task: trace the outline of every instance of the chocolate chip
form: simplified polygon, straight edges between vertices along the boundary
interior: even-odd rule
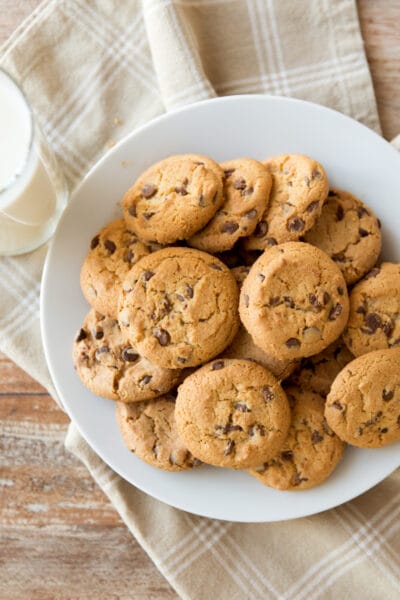
[[[102,354],[105,354],[109,352],[109,347],[108,345],[104,345],[97,349],[95,354],[96,356],[97,357]]]
[[[339,221],[343,220],[344,216],[344,211],[343,207],[339,204],[337,207],[336,216],[336,220]]]
[[[305,176],[304,179],[305,182],[307,187],[310,187],[310,178],[307,176]]]
[[[155,275],[155,273],[151,271],[145,271],[142,275],[142,281],[147,282]]]
[[[185,284],[185,286],[186,294],[187,298],[193,298],[194,292],[193,288],[188,284]]]
[[[281,452],[281,458],[286,461],[293,460],[294,455],[292,450],[286,450]]]
[[[268,231],[268,225],[266,221],[260,221],[257,225],[257,226],[254,232],[254,236],[258,238],[260,238],[264,236]]]
[[[337,289],[338,294],[342,296],[344,294],[344,290],[342,286],[338,286]]]
[[[364,279],[368,279],[376,277],[380,272],[380,268],[376,267],[377,268],[373,268],[370,272],[365,275]]]
[[[97,235],[91,240],[90,247],[92,249],[93,249],[97,247],[99,243],[99,235]]]
[[[308,478],[302,477],[300,475],[297,471],[293,479],[293,483],[295,486],[299,485],[303,482],[309,481],[308,480]]]
[[[76,338],[76,342],[79,342],[87,338],[87,332],[82,328],[81,328],[78,333]]]
[[[244,413],[251,412],[251,411],[247,405],[243,403],[235,403],[234,406],[235,409],[239,411]]]
[[[150,375],[146,375],[138,381],[140,382],[138,383],[145,385],[146,385],[152,380],[152,376]]]
[[[257,216],[257,210],[255,209],[253,209],[245,213],[246,218],[250,220],[255,219]]]
[[[362,218],[363,215],[365,215],[369,216],[369,212],[366,208],[362,207],[359,207],[357,210],[357,214],[359,218]]]
[[[319,206],[319,201],[314,201],[310,203],[306,209],[306,211],[308,214],[314,212]]]
[[[359,234],[361,237],[365,237],[369,235],[369,232],[366,230],[362,228],[359,228]]]
[[[292,232],[299,232],[304,230],[305,224],[304,220],[298,217],[293,217],[288,220],[287,225],[287,229]]]
[[[262,283],[265,279],[265,276],[261,273],[259,273],[258,272],[257,277]]]
[[[141,189],[142,195],[142,196],[146,198],[150,198],[155,195],[157,191],[157,187],[151,184],[146,184],[142,186],[142,191]]]
[[[255,189],[251,186],[249,186],[249,187],[242,191],[242,196],[248,196],[253,194],[254,190]]]
[[[115,252],[116,248],[116,245],[113,241],[109,240],[105,240],[104,243],[105,248],[106,248],[110,255],[111,255]]]
[[[133,347],[127,347],[122,350],[121,356],[122,360],[126,361],[127,362],[132,362],[136,361],[139,357],[139,356]]]
[[[319,172],[316,168],[312,173],[312,178],[315,179],[321,179],[322,175],[321,176],[320,170]]]
[[[329,293],[325,291],[323,294],[323,304],[325,305],[329,302],[330,298],[330,294]]]
[[[218,271],[222,271],[223,270],[222,267],[214,263],[213,263],[209,266],[213,269]]]
[[[376,330],[382,326],[382,322],[380,317],[378,314],[374,313],[368,313],[365,317],[364,322],[366,327],[362,327],[361,330],[362,332],[370,335],[376,332]]]
[[[341,411],[343,410],[343,406],[337,401],[334,401],[330,406],[336,409]]]
[[[184,196],[188,194],[188,192],[185,186],[183,185],[181,186],[175,187],[175,191],[176,193],[181,195]]]
[[[200,194],[199,198],[198,199],[198,203],[200,207],[204,207],[205,205],[205,199],[203,194]]]
[[[320,302],[315,294],[309,294],[309,301],[312,306],[317,307],[315,308],[321,307],[321,303]]]
[[[295,303],[292,297],[288,296],[284,296],[284,300],[286,304],[289,308],[295,308]]]
[[[224,455],[226,456],[232,453],[233,449],[234,449],[235,443],[233,440],[228,440],[224,450]]]
[[[278,243],[276,239],[271,237],[267,237],[265,241],[267,245],[267,247],[271,247],[277,245],[278,245]]]
[[[382,325],[382,329],[388,339],[392,334],[394,329],[395,323],[391,320],[386,322]]]
[[[94,333],[94,335],[95,339],[99,340],[103,338],[104,337],[104,333],[102,329],[97,329]]]
[[[153,335],[158,341],[161,346],[166,346],[170,343],[171,337],[170,339],[170,334],[165,330],[161,328],[155,328],[153,331]]]
[[[241,178],[242,179],[238,179],[233,182],[233,188],[239,190],[244,190],[246,187],[246,182],[245,180]]]
[[[331,321],[335,320],[342,312],[343,308],[341,304],[339,303],[338,303],[330,310],[328,318]]]
[[[224,170],[224,174],[226,178],[230,177],[235,171],[235,170],[233,167],[232,169],[228,169]]]
[[[320,442],[323,440],[323,436],[321,435],[319,431],[315,430],[312,432],[311,439],[313,444],[315,444]]]
[[[346,257],[344,253],[345,252],[338,252],[340,253],[333,254],[331,258],[336,262],[344,262],[346,261]]]
[[[382,399],[385,401],[390,401],[394,396],[394,391],[390,390],[388,392],[385,388],[382,392]]]
[[[286,347],[290,349],[295,348],[299,348],[301,344],[299,340],[296,338],[288,338],[285,343]]]
[[[263,397],[266,402],[270,402],[274,400],[275,399],[275,395],[271,387],[272,386],[266,385],[262,387],[262,393]]]
[[[186,301],[185,300],[184,296],[183,296],[179,294],[177,294],[177,299],[182,302]]]
[[[247,294],[243,294],[243,304],[244,304],[246,308],[247,307],[249,306],[249,296]]]
[[[186,363],[188,359],[184,357],[178,356],[177,358],[178,362],[182,364]]]
[[[152,215],[153,217],[155,213],[153,212],[145,212],[144,214],[143,212],[143,217],[147,220],[151,219]]]
[[[273,306],[277,305],[280,301],[280,297],[279,296],[275,296],[275,297],[270,298],[269,302],[269,306]]]
[[[215,371],[216,370],[220,370],[224,368],[225,366],[225,365],[224,361],[220,360],[216,361],[212,364],[211,370]]]
[[[255,437],[253,436],[257,434],[255,433],[259,433],[260,436],[264,437],[266,432],[265,433],[265,428],[262,424],[258,423],[257,424],[250,426],[250,427],[248,431],[248,435],[251,437]]]
[[[231,221],[227,221],[221,226],[220,230],[222,233],[226,233],[233,234],[239,228],[239,224],[235,222]]]
[[[134,258],[134,253],[132,250],[128,250],[124,255],[123,260],[124,262],[131,263]]]
[[[366,310],[364,306],[361,305],[357,307],[356,312],[360,314],[364,314],[364,315],[366,314]]]
[[[137,217],[136,205],[132,205],[128,207],[128,213],[133,217]]]
[[[381,428],[380,431],[380,433],[384,434],[388,432],[388,428]]]

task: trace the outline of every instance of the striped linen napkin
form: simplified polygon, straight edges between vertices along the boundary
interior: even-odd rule
[[[302,98],[330,106],[380,131],[372,84],[364,52],[354,0],[135,0],[119,3],[108,0],[45,0],[0,50],[0,64],[11,72],[21,83],[56,154],[72,189],[107,149],[139,125],[165,111],[193,102],[218,95],[264,92]],[[164,505],[134,488],[105,465],[71,425],[66,442],[68,448],[82,460],[134,535],[181,597],[197,600],[271,599],[287,600],[348,598],[397,599],[400,593],[400,471],[360,498],[329,512],[295,521],[267,524],[237,524],[193,516]],[[43,247],[27,256],[0,259],[0,349],[55,394],[46,368],[40,336],[38,310],[40,278],[47,247]]]

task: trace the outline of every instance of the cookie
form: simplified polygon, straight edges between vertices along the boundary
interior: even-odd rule
[[[123,219],[119,219],[112,222],[99,231],[91,240],[89,252],[84,261],[81,269],[80,282],[82,291],[86,299],[94,309],[104,315],[116,318],[119,289],[125,276],[133,264],[139,261],[142,257],[147,255],[150,251],[146,245],[139,241],[135,234],[128,230]]]
[[[400,440],[400,348],[388,350],[377,350],[359,357],[348,364],[339,374],[333,383],[326,402],[325,415],[328,424],[342,440],[352,445],[364,448],[378,448]]]
[[[307,156],[293,154],[291,155],[280,155],[267,160],[263,163],[272,176],[272,187],[268,206],[252,235],[242,242],[247,250],[261,250],[288,241],[294,241],[299,239],[316,223],[328,194],[328,180],[322,165]]]
[[[149,402],[129,403],[117,403],[116,411],[118,424],[125,444],[138,458],[155,467],[168,471],[180,471],[189,469],[201,463],[191,455],[179,437],[176,426],[174,412],[175,408],[174,395],[165,395]]]
[[[299,242],[290,242],[267,249],[252,266],[249,274],[243,284],[240,297],[240,318],[253,339],[254,343],[268,354],[280,359],[292,359],[310,356],[321,351],[340,336],[347,322],[349,306],[347,291],[343,275],[337,266],[324,252],[313,246]]]
[[[269,461],[249,471],[253,475],[265,485],[281,490],[304,490],[320,484],[328,478],[342,458],[344,447],[343,443],[328,426],[324,417],[324,399],[316,393],[292,387],[286,391],[291,405],[291,423],[288,435],[282,449]]]
[[[113,400],[118,400],[124,402],[131,402],[154,398],[168,392],[180,381],[181,370],[166,369],[155,365],[139,355],[137,349],[126,341],[116,320],[102,315],[92,309],[87,315],[73,345],[73,358],[76,370],[84,385],[95,394]]]
[[[290,385],[295,385],[305,390],[319,394],[325,398],[328,394],[334,380],[339,373],[354,357],[340,338],[327,348],[318,354],[302,360],[299,370],[294,373],[290,378]]]
[[[355,285],[350,294],[350,311],[347,329],[344,333],[343,338],[350,351],[357,357],[371,351],[400,346],[400,264],[384,263],[379,267],[374,268],[359,282]]]
[[[252,234],[266,209],[268,202],[272,181],[271,175],[262,164],[252,159],[244,158],[225,162],[220,165],[225,174],[224,185],[224,201],[221,207],[205,227],[188,240],[189,245],[204,251],[212,253],[221,252],[231,249],[239,238]]]
[[[232,341],[238,330],[238,290],[235,280],[227,267],[216,258],[200,251],[187,248],[171,247],[156,252],[146,257],[133,267],[123,283],[119,304],[119,322],[126,338],[138,349],[139,353],[160,366],[171,368],[195,366],[216,356]]]
[[[328,198],[322,209],[321,215],[316,223],[304,236],[304,241],[318,247],[331,257],[341,270],[348,285],[355,283],[371,270],[379,256],[381,248],[381,238],[380,223],[370,208],[365,205],[357,198],[348,192],[336,190],[330,190]]]
[[[231,345],[223,352],[222,357],[252,360],[260,364],[266,368],[280,381],[287,378],[295,369],[298,365],[299,361],[290,359],[282,360],[273,357],[265,353],[262,349],[255,345],[250,335],[244,327],[240,326],[237,334]],[[250,267],[244,266],[239,266],[231,269],[231,273],[233,274],[240,289],[240,287],[250,271]]]
[[[286,396],[276,379],[266,369],[250,361],[240,360],[217,359],[198,370],[187,378],[178,389],[175,412],[177,427],[182,440],[192,453],[204,462],[217,466],[239,469],[258,465],[276,454],[284,442],[290,422],[290,411]]]
[[[122,202],[124,218],[129,228],[137,234],[140,239],[147,241],[154,241],[161,244],[169,244],[176,241],[189,238],[204,226],[214,215],[223,202],[223,172],[219,165],[207,157],[194,155],[176,155],[165,159],[152,166],[142,174],[131,188],[125,194]]]

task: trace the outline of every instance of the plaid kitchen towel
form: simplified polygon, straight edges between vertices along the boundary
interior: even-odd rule
[[[0,63],[21,82],[55,151],[72,189],[107,149],[134,128],[169,109],[217,95],[264,92],[307,99],[333,107],[380,131],[372,84],[363,48],[354,0],[133,0],[124,3],[107,0],[45,0],[4,45],[0,54]],[[66,444],[85,464],[110,499],[134,535],[181,597],[195,600],[273,599],[296,600],[356,598],[395,600],[400,595],[400,475],[399,471],[362,497],[329,512],[292,522],[267,524],[237,524],[196,517],[164,505],[134,488],[106,466],[71,425]],[[27,256],[0,259],[0,348],[53,393],[44,359],[40,336],[38,307],[40,278],[46,251],[45,246]]]

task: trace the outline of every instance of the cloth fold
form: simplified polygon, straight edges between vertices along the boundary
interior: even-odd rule
[[[0,49],[0,63],[20,81],[73,189],[88,170],[108,148],[134,128],[167,110],[217,95],[259,92],[293,96],[324,104],[345,113],[380,131],[372,84],[364,52],[354,0],[138,0],[118,4],[104,0],[45,0]],[[398,598],[400,590],[400,519],[400,475],[399,471],[362,497],[327,513],[286,523],[262,524],[236,524],[198,517],[173,509],[142,493],[115,474],[82,439],[74,425],[70,426],[65,444],[85,465],[121,515],[130,530],[182,598],[201,600],[213,596],[219,599],[265,598],[292,600],[341,597]],[[40,278],[46,251],[46,246],[26,256],[0,259],[0,349],[55,395],[45,364],[39,328],[39,302]]]

